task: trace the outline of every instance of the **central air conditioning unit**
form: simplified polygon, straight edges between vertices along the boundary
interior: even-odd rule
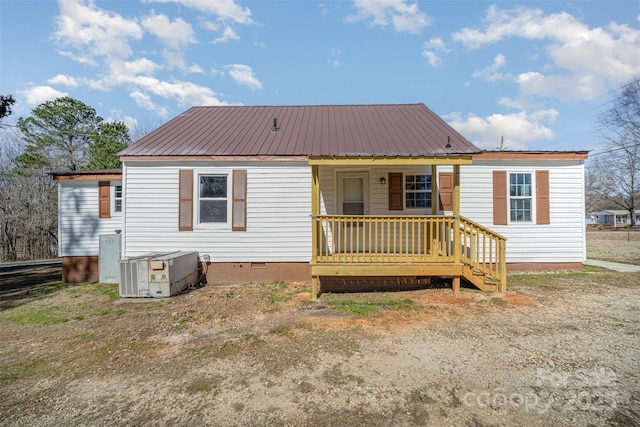
[[[188,285],[197,283],[198,277],[198,257],[197,252],[174,252],[170,253],[152,253],[120,261],[120,297],[154,297],[159,298],[173,296],[183,291]]]

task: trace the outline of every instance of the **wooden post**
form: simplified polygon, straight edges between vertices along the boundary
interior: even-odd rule
[[[311,165],[311,191],[312,195],[311,212],[312,236],[312,245],[311,264],[312,266],[316,264],[319,250],[319,238],[318,221],[317,217],[320,212],[320,195],[318,167],[317,165]],[[311,300],[317,300],[318,296],[318,278],[316,275],[312,275],[311,292]]]
[[[454,248],[454,262],[457,266],[461,261],[461,246],[460,223],[460,165],[453,165],[453,204],[454,226],[453,242]]]
[[[460,283],[461,279],[460,276],[454,276],[453,279],[452,286],[454,295],[455,294],[459,294],[460,292]]]
[[[506,262],[506,242],[499,242],[499,273],[500,279],[499,292],[503,292],[503,293],[507,291],[507,285]]]
[[[431,190],[432,198],[431,202],[432,206],[432,215],[437,215],[438,202],[439,196],[438,191],[437,168],[435,164],[431,166],[431,176],[432,192]]]

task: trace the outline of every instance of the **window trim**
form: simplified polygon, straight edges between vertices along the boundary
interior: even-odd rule
[[[198,227],[211,228],[231,228],[232,211],[231,207],[232,201],[232,194],[233,188],[231,187],[232,175],[232,170],[222,169],[224,170],[198,170],[194,171],[194,184],[193,189],[194,193],[193,198],[195,214],[196,219],[195,223]],[[226,221],[212,222],[201,222],[200,189],[200,178],[205,176],[212,176],[225,177],[226,181],[226,196],[224,199],[226,202]],[[205,198],[205,200],[223,200],[220,198]]]
[[[403,173],[403,208],[410,211],[423,210],[431,210],[434,202],[433,195],[433,177],[431,174],[421,173]],[[429,184],[431,185],[429,190],[407,190],[407,178],[410,176],[423,176],[430,177]],[[431,195],[430,199],[430,203],[428,206],[420,207],[411,207],[407,206],[407,199],[406,197],[408,193],[427,193]]]
[[[507,204],[507,216],[508,224],[512,224],[517,225],[517,224],[528,225],[536,224],[536,210],[537,206],[536,201],[536,171],[524,170],[520,171],[508,170],[507,173],[506,188]],[[511,175],[524,175],[526,174],[530,176],[531,181],[530,185],[531,187],[529,196],[511,196]],[[515,220],[512,219],[512,211],[511,202],[513,199],[520,200],[531,199],[530,212],[530,219],[521,221]]]
[[[124,207],[123,204],[124,199],[123,196],[123,184],[119,181],[111,181],[111,210],[112,216],[121,216]],[[120,210],[118,211],[116,206],[118,199],[120,202]],[[117,197],[117,187],[120,187],[120,197]]]

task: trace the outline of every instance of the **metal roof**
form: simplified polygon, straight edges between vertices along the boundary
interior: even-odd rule
[[[396,104],[392,105],[320,105],[298,106],[219,106],[193,107],[120,152],[120,156],[406,156],[469,155],[480,151],[438,116],[423,104]]]

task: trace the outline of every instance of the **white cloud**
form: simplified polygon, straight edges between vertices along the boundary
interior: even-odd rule
[[[424,43],[424,49],[421,55],[426,58],[430,65],[435,68],[442,64],[442,60],[440,56],[437,52],[447,53],[451,51],[446,47],[441,37],[436,37],[438,38],[433,38],[428,41]]]
[[[187,72],[188,72],[192,74],[202,74],[204,73],[204,69],[200,66],[196,64],[192,64],[189,68],[188,66]]]
[[[252,89],[257,90],[261,89],[262,85],[260,81],[254,76],[251,67],[243,64],[233,64],[225,67],[230,75],[236,83],[247,86]]]
[[[225,27],[221,36],[213,40],[211,43],[215,44],[222,43],[226,43],[232,40],[239,40],[240,38],[236,32],[230,27]]]
[[[548,125],[553,123],[559,114],[556,110],[550,109],[531,113],[521,112],[510,114],[495,114],[485,117],[470,114],[465,117],[458,113],[454,113],[444,116],[450,125],[468,138],[480,148],[492,150],[497,148],[502,137],[504,137],[504,148],[511,150],[525,150],[530,142],[543,139],[549,140],[554,138],[554,133]]]
[[[503,54],[499,53],[494,57],[493,64],[481,70],[475,70],[472,74],[473,77],[480,78],[487,81],[491,82],[504,79],[506,75],[496,72],[506,64],[506,58]]]
[[[68,55],[72,59],[76,58],[82,63],[91,63],[93,57],[98,56],[127,58],[132,52],[129,42],[130,39],[138,40],[142,37],[143,31],[139,24],[134,20],[128,20],[115,13],[105,11],[96,7],[92,1],[86,3],[76,0],[59,0],[60,14],[56,19],[57,29],[53,36],[63,45],[71,46],[79,50],[79,53]]]
[[[329,64],[335,67],[337,67],[341,66],[341,62],[338,60],[330,59],[330,58],[327,60]]]
[[[521,72],[518,81],[524,94],[539,96],[552,96],[564,99],[591,99],[602,92],[608,86],[614,86],[629,81],[640,72],[640,30],[611,22],[606,28],[591,28],[566,12],[547,15],[541,10],[522,7],[503,10],[494,5],[490,7],[484,20],[485,24],[484,29],[466,28],[454,34],[453,39],[472,49],[477,49],[489,44],[493,44],[509,38],[520,38],[528,40],[540,40],[548,42],[546,48],[552,63],[544,70]],[[548,75],[543,75],[540,71],[545,71]]]
[[[212,76],[219,76],[223,77],[225,74],[226,73],[222,70],[217,69],[215,68],[211,68],[210,71]]]
[[[431,19],[423,12],[419,10],[417,1],[410,5],[407,0],[354,0],[354,4],[357,10],[356,14],[347,16],[347,22],[353,22],[367,20],[371,20],[371,26],[380,26],[384,27],[391,24],[396,32],[420,33],[427,26],[431,23]]]
[[[193,27],[180,18],[171,21],[166,15],[159,15],[153,14],[142,18],[142,26],[149,32],[157,37],[169,48],[173,50],[177,50],[183,48],[188,44],[196,41],[194,36]]]
[[[147,2],[166,3],[178,3],[186,7],[201,11],[208,14],[215,15],[220,19],[224,21],[232,21],[241,24],[249,24],[253,23],[251,16],[251,12],[249,8],[244,8],[236,4],[234,0],[147,0]]]
[[[73,77],[64,75],[63,74],[59,74],[54,77],[48,80],[47,83],[54,85],[59,85],[71,87],[75,87],[79,86],[79,83],[77,79]]]
[[[422,52],[422,56],[426,58],[429,64],[434,68],[439,66],[442,64],[442,60],[439,55],[432,51],[428,51],[426,50]]]
[[[21,92],[27,104],[34,106],[38,105],[47,101],[50,101],[60,97],[63,97],[69,95],[65,92],[61,92],[49,86],[33,86],[35,87],[30,87]]]

